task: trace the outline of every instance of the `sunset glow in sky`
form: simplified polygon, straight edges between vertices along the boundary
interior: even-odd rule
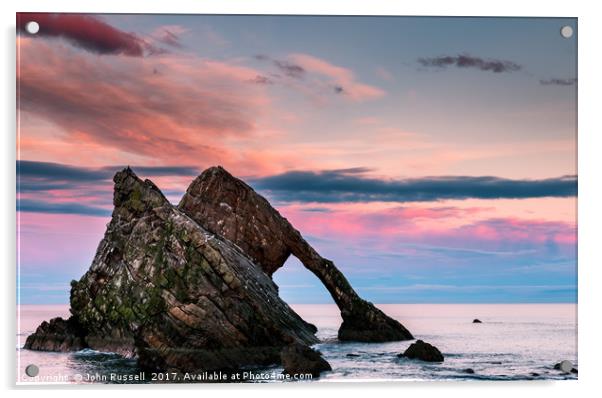
[[[18,199],[20,291],[21,303],[68,303],[69,281],[80,277],[90,265],[112,210],[112,175],[127,164],[141,177],[152,179],[175,205],[192,179],[208,166],[220,165],[258,190],[326,257],[333,260],[363,297],[377,303],[432,302],[576,302],[576,173],[576,35],[568,40],[559,34],[561,26],[570,25],[577,32],[576,19],[238,16],[21,14],[18,18]],[[332,300],[316,278],[293,258],[273,276],[284,299],[293,303],[328,303]],[[40,22],[40,32],[33,36],[21,30],[30,19]]]

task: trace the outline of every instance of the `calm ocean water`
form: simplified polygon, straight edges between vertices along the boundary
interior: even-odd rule
[[[418,338],[437,346],[445,356],[444,364],[432,364],[395,357],[410,345],[411,341],[387,343],[339,343],[336,338],[341,319],[336,305],[291,305],[301,316],[318,327],[318,336],[323,342],[315,346],[331,364],[333,371],[324,373],[319,380],[499,380],[576,379],[576,374],[562,374],[552,366],[563,360],[569,360],[577,366],[577,304],[487,304],[483,305],[465,304],[391,304],[377,306],[389,315],[399,320]],[[110,375],[139,375],[135,361],[122,358],[117,355],[88,350],[72,353],[53,353],[29,351],[21,349],[27,336],[32,333],[40,322],[56,316],[68,316],[68,306],[46,305],[22,305],[18,321],[17,374],[18,382],[110,382]],[[249,380],[262,381],[280,373],[282,369],[275,367],[249,372]],[[25,376],[24,369],[29,364],[38,365],[40,372],[35,380]],[[474,318],[480,319],[484,323],[472,324]],[[468,368],[474,370],[474,374],[465,373]]]

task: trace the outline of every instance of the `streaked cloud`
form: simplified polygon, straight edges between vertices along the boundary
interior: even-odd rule
[[[299,65],[290,62],[285,60],[273,60],[274,65],[278,68],[278,70],[286,75],[286,76],[297,79],[302,79],[306,72],[304,68]]]
[[[73,214],[95,216],[108,216],[111,214],[111,210],[105,208],[89,206],[78,203],[71,202],[55,203],[41,200],[23,199],[19,199],[17,202],[17,211],[26,212],[58,214]]]
[[[239,65],[183,55],[167,54],[151,58],[118,57],[112,62],[105,62],[92,55],[73,51],[63,46],[51,46],[44,41],[20,37],[21,56],[29,61],[20,65],[18,76],[20,91],[19,111],[24,115],[32,115],[62,129],[63,141],[83,145],[99,146],[99,150],[123,153],[122,158],[141,157],[147,161],[161,159],[166,162],[176,158],[182,162],[204,160],[206,166],[214,164],[223,158],[233,162],[244,155],[227,149],[221,144],[225,136],[249,136],[255,132],[256,119],[263,114],[269,99],[260,85],[250,85],[247,81],[258,76],[258,71]],[[24,142],[22,148],[26,150],[28,143]]]
[[[365,169],[350,169],[346,170],[294,171],[252,180],[252,185],[257,189],[266,191],[270,197],[280,201],[293,202],[410,202],[476,198],[485,199],[555,197],[569,197],[577,195],[577,176],[571,176],[534,180],[514,180],[490,176],[443,176],[405,179],[401,180],[372,178],[364,176]]]
[[[567,86],[572,86],[577,84],[577,79],[575,78],[553,78],[549,79],[544,79],[540,80],[540,84],[543,85]]]
[[[43,162],[24,160],[17,160],[17,174],[22,178],[46,179],[56,181],[94,182],[111,179],[116,172],[130,165],[119,165],[107,166],[100,168],[91,168],[48,162]],[[131,166],[131,168],[142,175],[153,176],[197,176],[200,172],[196,167],[190,166]]]
[[[320,58],[307,54],[298,53],[288,56],[294,63],[310,73],[319,75],[327,79],[330,86],[335,88],[335,93],[339,94],[343,94],[355,101],[364,101],[379,98],[385,95],[385,91],[380,88],[363,83],[356,78],[355,74],[351,69],[337,65]]]
[[[47,162],[20,160],[17,164],[17,210],[23,212],[58,214],[68,214],[88,216],[106,216],[111,214],[112,200],[112,176],[126,166],[108,166],[100,168],[90,168]],[[157,178],[166,177],[192,177],[198,175],[199,171],[195,167],[183,166],[133,166],[132,169],[141,176]],[[165,195],[181,197],[182,192],[167,189]]]
[[[467,68],[476,69],[482,71],[489,71],[495,73],[510,72],[514,72],[522,69],[522,66],[514,62],[505,60],[493,59],[485,59],[465,54],[460,54],[462,55],[450,56],[451,55],[443,56],[419,58],[418,63],[423,67],[447,68],[448,67]]]
[[[328,92],[344,96],[353,101],[359,102],[379,98],[386,93],[380,88],[360,82],[353,71],[346,67],[336,65],[328,61],[309,54],[299,53],[293,53],[282,59],[276,58],[263,54],[254,55],[255,60],[270,62],[275,68],[275,72],[271,76],[271,81],[278,81],[283,84],[288,85],[310,95],[318,96]]]
[[[151,35],[156,40],[161,43],[178,49],[183,47],[180,38],[183,33],[187,32],[187,29],[179,25],[165,25],[157,28]]]

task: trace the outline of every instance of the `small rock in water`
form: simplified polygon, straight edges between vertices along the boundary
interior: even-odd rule
[[[574,368],[571,362],[567,360],[563,361],[555,364],[553,368],[556,370],[560,370],[564,373],[569,373],[578,374],[578,369]]]
[[[358,357],[361,355],[353,353],[349,353],[345,355],[348,357]]]
[[[482,321],[478,319],[475,319],[471,322],[474,323],[482,323]]]
[[[531,376],[535,377],[539,377],[540,375],[539,373],[533,372],[532,371]]]
[[[429,362],[443,362],[444,358],[441,352],[437,348],[432,345],[421,340],[417,340],[416,342],[411,344],[406,351],[402,354],[398,354],[398,357],[405,357],[411,359],[417,359]]]
[[[295,375],[296,374],[305,374],[310,373],[314,377],[319,377],[321,372],[332,370],[330,364],[316,351],[307,346],[297,343],[285,347],[280,353],[282,364],[284,368],[283,374]]]
[[[468,369],[464,369],[463,372],[469,374],[473,374],[475,373],[474,369],[470,368],[466,368]]]

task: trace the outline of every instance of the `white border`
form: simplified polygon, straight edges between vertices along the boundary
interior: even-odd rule
[[[226,393],[264,396],[305,396],[309,394],[353,394],[364,395],[375,387],[382,393],[432,396],[449,395],[502,397],[519,393],[544,394],[551,397],[586,396],[600,390],[600,378],[597,374],[600,351],[600,289],[597,285],[602,284],[600,272],[599,235],[601,198],[600,193],[601,147],[600,143],[599,96],[602,91],[599,78],[601,61],[599,46],[602,21],[595,2],[561,1],[529,2],[522,0],[507,0],[500,2],[461,0],[450,1],[354,0],[224,0],[220,1],[186,0],[141,1],[107,0],[100,2],[85,2],[74,0],[60,0],[46,1],[21,0],[15,5],[6,0],[1,2],[3,27],[1,44],[3,103],[0,120],[4,122],[3,134],[2,179],[4,184],[0,217],[3,222],[0,240],[2,246],[5,292],[2,335],[2,365],[3,387],[14,390],[15,371],[13,361],[15,345],[15,217],[15,40],[14,31],[16,11],[47,11],[145,13],[222,13],[247,14],[445,15],[468,16],[559,16],[579,18],[579,311],[579,382],[497,382],[455,383],[451,382],[391,383],[320,383],[288,385],[262,385],[144,386],[145,394],[165,395],[166,390],[175,388],[196,394],[209,393]],[[135,386],[110,386],[98,387],[72,386],[51,389],[58,394],[80,394],[86,389],[85,395],[104,396],[107,390],[133,390]],[[26,395],[41,395],[38,388],[17,392]]]

